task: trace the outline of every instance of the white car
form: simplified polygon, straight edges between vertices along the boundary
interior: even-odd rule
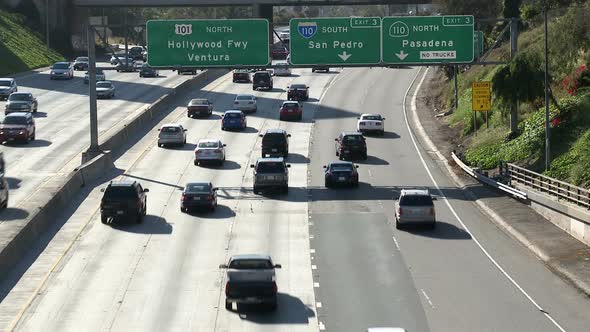
[[[280,32],[279,35],[282,40],[289,40],[290,38],[290,32],[288,31],[283,31],[285,32]]]
[[[198,142],[197,146],[194,151],[195,157],[194,161],[194,165],[199,165],[206,161],[215,162],[221,166],[225,160],[225,148],[226,144],[224,144],[218,139],[203,139]]]
[[[277,76],[290,76],[292,73],[290,68],[289,67],[287,62],[278,62],[277,61],[276,66],[274,69],[274,75]]]
[[[248,111],[251,112],[256,112],[257,110],[257,99],[254,95],[248,94],[239,94],[241,95],[237,95],[234,101],[234,109],[243,111],[244,112]]]
[[[184,146],[186,143],[187,133],[186,135],[187,130],[182,125],[175,123],[166,124],[162,125],[162,127],[158,129],[159,133],[158,140],[158,147],[163,147],[166,145],[172,144]]]
[[[357,131],[363,133],[377,132],[380,135],[384,135],[384,122],[385,118],[378,114],[363,114],[358,118],[357,125]]]

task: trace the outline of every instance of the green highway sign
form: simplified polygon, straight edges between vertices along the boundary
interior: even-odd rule
[[[375,65],[380,63],[381,57],[381,19],[377,17],[350,17],[346,18],[324,18],[290,19],[290,62],[295,65]]]
[[[269,25],[266,19],[234,19],[230,20],[152,20],[147,22],[146,26],[147,30],[148,64],[153,67],[224,67],[247,66],[265,66],[270,63],[269,50]]]
[[[474,50],[475,58],[479,58],[483,53],[484,47],[484,38],[483,31],[475,31],[474,34]]]
[[[383,17],[382,22],[382,60],[384,64],[417,64],[440,63],[471,63],[474,59],[474,20],[473,16],[435,16],[413,17],[405,16],[403,17]]]

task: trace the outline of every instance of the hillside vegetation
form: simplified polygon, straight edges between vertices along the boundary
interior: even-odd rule
[[[500,161],[513,162],[528,168],[577,185],[590,186],[590,128],[590,72],[588,68],[590,45],[590,2],[552,9],[549,27],[550,65],[552,100],[550,111],[551,141],[551,168],[546,172],[544,166],[545,161],[544,70],[544,44],[542,23],[539,19],[539,11],[524,7],[524,29],[519,38],[519,54],[507,65],[486,66],[472,66],[459,75],[459,107],[446,120],[451,127],[458,128],[465,146],[465,159],[472,165],[490,169],[497,167]],[[474,114],[471,109],[471,85],[472,81],[491,81],[493,86],[493,105],[489,117],[489,129],[485,125],[484,114],[476,114],[477,131],[474,127]],[[518,125],[515,133],[510,133],[510,105],[519,102]],[[509,53],[507,42],[491,52],[489,60],[506,59]],[[453,82],[448,79],[443,97],[448,109],[453,104]]]
[[[47,66],[57,61],[63,60],[63,56],[55,51],[46,47],[45,43],[41,35],[37,32],[33,31],[26,27],[25,19],[23,16],[0,9],[0,76],[7,75]]]

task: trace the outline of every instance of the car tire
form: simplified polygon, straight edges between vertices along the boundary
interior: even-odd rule
[[[231,311],[232,309],[232,303],[230,301],[226,300],[225,301],[225,309]]]
[[[180,207],[180,209],[181,213],[185,213],[186,211],[186,209],[182,207]]]
[[[402,225],[400,224],[398,219],[396,217],[395,223],[396,229],[400,230],[401,228],[402,230]]]
[[[195,166],[198,166],[199,165],[199,161],[195,160],[194,163]]]
[[[260,191],[259,190],[255,185],[253,188],[253,193],[257,195],[258,195]]]
[[[430,229],[435,229],[436,227],[436,222],[432,222],[429,226]]]
[[[32,136],[30,138],[31,141],[34,141],[36,136],[36,132],[33,132]]]
[[[106,216],[102,216],[101,214],[101,223],[103,224],[107,224],[108,220],[108,217]]]
[[[312,68],[312,73],[315,73],[315,69]]]
[[[383,130],[381,131],[380,132],[380,136],[384,136],[385,135],[385,131]]]
[[[326,188],[330,188],[331,187],[331,183],[329,179],[325,179],[325,186]]]
[[[368,156],[366,152],[365,152],[362,157],[362,160],[367,160],[368,158]]]

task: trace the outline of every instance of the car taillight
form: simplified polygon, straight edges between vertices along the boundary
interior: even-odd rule
[[[431,215],[434,215],[435,212],[434,208],[430,208],[429,210],[429,214]]]
[[[253,103],[255,102],[252,101],[248,102],[248,104],[255,104]]]
[[[295,91],[296,90],[291,89],[287,91],[290,93],[291,93]]]
[[[181,200],[183,201],[187,200],[187,196],[183,193],[182,192]]]
[[[276,283],[274,280],[272,286],[273,293],[277,293],[278,292],[278,288]]]
[[[230,292],[230,283],[228,280],[226,283],[225,289],[226,297]]]
[[[214,196],[213,198],[213,195],[208,195],[207,198],[209,200],[213,200]]]
[[[402,215],[402,211],[403,211],[401,207],[398,207],[398,208],[397,212],[400,217]]]
[[[218,148],[213,151],[219,153],[222,152],[222,149],[220,148]]]
[[[379,126],[383,124],[380,122],[376,122],[376,126],[377,125]]]
[[[240,103],[237,101],[235,101],[234,104],[236,104],[236,105]]]

